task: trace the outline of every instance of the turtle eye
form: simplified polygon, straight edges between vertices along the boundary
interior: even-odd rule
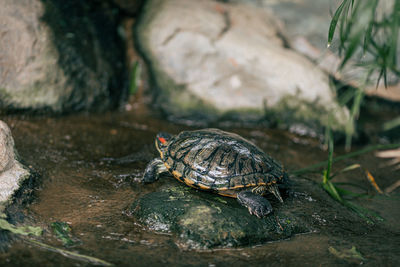
[[[162,137],[158,137],[158,140],[163,144],[167,143],[166,142],[166,139]]]

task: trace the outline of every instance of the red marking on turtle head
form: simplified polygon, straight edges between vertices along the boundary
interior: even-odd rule
[[[166,139],[162,137],[158,137],[159,141],[163,144],[167,143],[166,142]]]

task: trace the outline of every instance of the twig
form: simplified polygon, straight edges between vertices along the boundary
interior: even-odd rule
[[[43,243],[32,239],[24,239],[25,241],[29,243],[40,247],[51,251],[56,252],[64,256],[74,259],[91,263],[91,264],[105,266],[114,266],[113,264],[97,258],[89,256],[83,255],[73,252],[58,248]]]
[[[398,180],[398,181],[388,187],[384,190],[386,194],[387,193],[388,194],[392,192],[399,187],[400,187],[400,180]]]

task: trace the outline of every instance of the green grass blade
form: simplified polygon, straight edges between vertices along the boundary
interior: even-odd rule
[[[342,196],[351,196],[356,198],[361,197],[369,197],[369,195],[365,193],[355,193],[351,191],[340,188],[336,186],[336,189],[338,193]],[[336,182],[335,185],[337,185]]]
[[[351,165],[346,167],[341,170],[340,173],[342,173],[353,170],[359,168],[361,168],[361,165],[359,164],[353,164]]]
[[[361,217],[368,219],[369,222],[374,223],[366,216],[369,215],[370,215],[376,219],[382,221],[385,219],[373,211],[372,211],[355,204],[348,201],[344,201],[344,205],[348,207],[354,211]]]
[[[368,69],[368,71],[364,81],[364,84],[368,84],[371,78],[372,74],[373,74],[375,69],[373,65],[375,64],[373,63],[368,63],[368,65],[364,68]]]
[[[340,43],[339,48],[339,55],[342,55],[342,51],[345,50],[345,43],[347,42],[351,28],[351,18],[349,15],[353,6],[354,2],[352,0],[351,2],[347,1],[343,9],[342,14],[340,17],[339,36]]]
[[[400,147],[400,143],[395,143],[397,144],[383,144],[366,147],[366,148],[333,158],[332,161],[334,163],[340,161],[358,156],[373,151],[383,149],[391,149],[398,148]],[[309,166],[298,170],[292,171],[289,173],[295,175],[300,175],[322,167],[325,166],[328,162],[328,160],[327,160]]]
[[[355,212],[359,217],[363,218],[366,222],[370,224],[374,224],[374,222],[369,218],[366,215],[360,208],[360,207],[348,201],[343,201],[343,205]]]
[[[129,91],[130,95],[134,95],[137,92],[139,80],[140,70],[140,66],[138,61],[137,61],[133,64],[132,68],[130,80]]]
[[[362,37],[362,32],[358,32],[349,40],[349,44],[347,48],[346,49],[344,57],[339,67],[339,70],[343,69],[343,68],[351,57],[354,55],[360,45]]]
[[[332,19],[329,27],[328,38],[328,45],[327,45],[329,48],[332,42],[337,25],[339,18],[341,15],[344,7],[348,1],[349,0],[343,0],[343,1],[339,6],[335,12],[335,13]]]
[[[364,91],[359,88],[355,91],[355,95],[350,116],[350,119],[346,128],[346,141],[345,146],[346,150],[349,150],[351,146],[351,142],[354,132],[354,123],[355,121],[358,117],[363,97],[364,97]]]
[[[386,89],[388,87],[387,78],[387,68],[385,67],[383,67],[383,73],[384,85]],[[379,84],[379,79],[378,82]]]
[[[338,100],[340,105],[343,106],[347,104],[348,102],[354,98],[354,89],[346,89],[344,93],[341,95],[339,100]]]
[[[332,198],[341,203],[343,202],[343,200],[340,195],[337,191],[334,185],[328,180],[327,182],[322,184],[323,189],[329,194]]]
[[[378,88],[380,80],[381,80],[384,75],[384,68],[381,68],[379,75],[377,79],[376,86],[376,88]],[[387,88],[386,84],[385,87],[386,88]]]
[[[333,161],[333,153],[334,147],[333,138],[330,130],[328,133],[328,160],[327,167],[325,175],[327,180],[331,179],[330,175]]]
[[[363,50],[363,54],[365,55],[367,51],[370,44],[372,37],[372,33],[373,25],[371,22],[367,29],[365,33],[364,39]]]
[[[347,167],[346,167],[339,171],[333,174],[330,179],[331,179],[340,174],[346,172],[359,168],[361,168],[361,165],[359,164],[355,164],[351,165]]]
[[[398,47],[397,46],[399,30],[400,16],[400,1],[396,0],[394,6],[392,15],[391,34],[390,40],[391,40],[390,50],[389,55],[389,59],[391,60],[390,65],[392,66],[396,66],[397,62],[397,51]]]
[[[400,126],[400,117],[398,117],[394,119],[384,123],[383,125],[383,129],[386,131],[393,129]]]
[[[340,186],[338,185],[343,186],[341,185],[347,186],[356,187],[354,188],[363,189],[365,191],[367,191],[367,188],[357,184],[348,182],[335,182],[335,184],[334,182],[335,186]]]
[[[331,182],[328,182],[328,185],[330,189],[330,193],[333,197],[334,196],[335,199],[340,202],[343,202],[343,199],[342,198],[336,189],[335,185]]]
[[[363,54],[367,53],[365,52],[367,51],[372,39],[372,32],[374,28],[374,22],[376,21],[375,16],[377,6],[379,2],[378,0],[369,0],[371,5],[371,6],[369,9],[371,18],[368,23],[368,26],[365,32],[363,48]]]

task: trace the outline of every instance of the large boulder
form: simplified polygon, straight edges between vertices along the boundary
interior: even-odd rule
[[[6,123],[0,120],[0,214],[4,212],[7,205],[11,204],[13,197],[22,187],[25,182],[32,177],[30,171],[24,166],[19,162],[17,153],[15,149],[14,141],[9,128]]]
[[[239,204],[236,199],[224,197],[211,193],[193,189],[169,177],[162,181],[158,181],[159,188],[153,192],[141,196],[131,205],[130,212],[138,223],[153,231],[164,233],[170,233],[175,236],[176,243],[183,249],[206,249],[220,247],[231,247],[250,246],[289,238],[297,234],[318,231],[325,227],[331,227],[339,223],[344,225],[365,224],[361,219],[333,200],[323,191],[321,187],[310,181],[294,177],[285,194],[282,190],[284,203],[280,203],[271,196],[270,200],[274,209],[272,213],[261,219],[249,214],[248,210]]]
[[[6,111],[21,110],[49,110],[55,112],[65,112],[81,110],[103,110],[111,108],[117,105],[125,95],[124,79],[125,80],[122,43],[117,33],[117,9],[113,9],[103,1],[20,0],[22,1],[0,0],[0,110]]]
[[[286,47],[284,39],[275,19],[264,9],[258,9],[248,5],[234,4],[226,4],[209,0],[197,1],[174,0],[170,1],[150,0],[144,6],[137,30],[138,42],[141,50],[148,61],[158,90],[155,104],[174,117],[186,117],[201,113],[206,120],[217,119],[228,115],[259,119],[267,115],[271,118],[287,123],[298,121],[321,126],[329,125],[336,130],[343,130],[348,119],[348,110],[337,103],[335,92],[329,87],[329,77],[305,57]]]
[[[275,16],[285,23],[285,35],[292,48],[310,58],[322,69],[343,82],[355,86],[364,86],[363,83],[370,69],[359,65],[357,61],[352,59],[348,63],[341,71],[338,71],[341,61],[338,51],[339,49],[338,33],[335,38],[331,46],[327,48],[329,26],[331,22],[333,13],[342,1],[334,0],[319,1],[311,0],[299,0],[295,1],[250,1],[259,8],[269,8],[273,10]],[[388,87],[386,89],[382,78],[377,88],[376,82],[379,76],[379,71],[372,74],[371,83],[367,85],[366,92],[369,95],[376,95],[394,101],[400,102],[400,77],[389,72],[387,77]],[[393,5],[395,1],[391,0],[380,1],[376,10],[378,18],[383,13],[387,14],[393,10]],[[368,60],[368,53],[363,57],[363,61]],[[236,0],[239,1],[247,1],[245,0]]]

